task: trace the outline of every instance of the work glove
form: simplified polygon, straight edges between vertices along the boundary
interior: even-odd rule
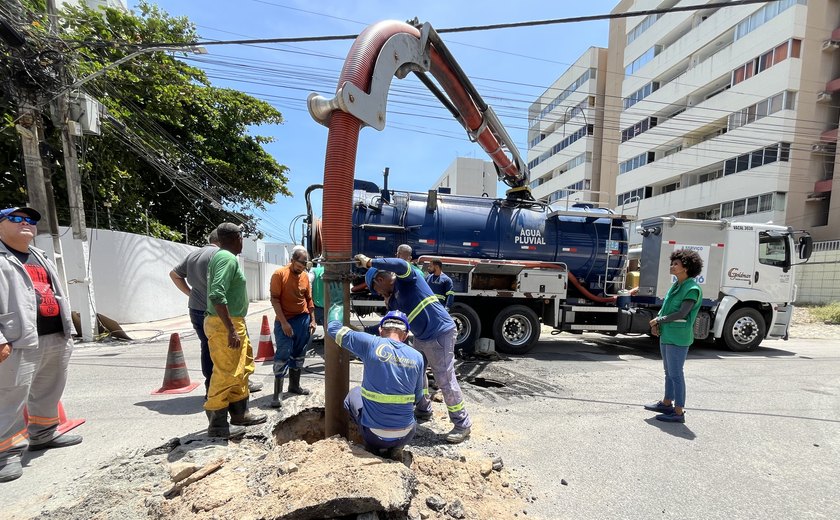
[[[333,321],[343,322],[344,308],[343,304],[339,303],[331,304],[328,314],[327,324]]]
[[[368,265],[371,260],[370,258],[363,254],[357,254],[354,258],[357,267],[364,268],[366,268],[370,266]]]

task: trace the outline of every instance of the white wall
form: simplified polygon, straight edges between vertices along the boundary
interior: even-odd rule
[[[807,263],[796,268],[796,281],[798,288],[797,305],[814,304],[825,304],[840,301],[840,241],[831,241],[829,242],[815,243],[815,251]]]
[[[116,231],[88,229],[90,258],[96,311],[121,323],[133,323],[154,321],[183,315],[187,313],[187,297],[176,288],[169,277],[169,271],[197,247],[149,237]],[[268,281],[277,265],[258,262],[254,256],[265,247],[260,243],[248,245],[240,257],[240,263],[245,270],[249,297],[251,300],[266,299],[268,294]],[[85,293],[75,290],[79,284],[73,282],[84,278],[84,270],[68,260],[66,267],[66,275],[69,285],[72,308],[80,308]],[[61,228],[61,243],[65,258],[78,258],[80,242],[74,239],[67,228]],[[36,241],[37,247],[53,252],[50,235],[40,235]]]

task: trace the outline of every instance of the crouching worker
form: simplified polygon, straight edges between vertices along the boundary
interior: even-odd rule
[[[366,449],[381,456],[401,461],[403,448],[416,434],[416,422],[414,416],[414,406],[423,396],[424,380],[424,365],[422,355],[405,343],[409,329],[408,318],[401,311],[390,311],[380,322],[379,337],[367,333],[354,331],[342,325],[343,307],[340,303],[330,307],[327,332],[339,346],[351,352],[361,359],[364,365],[364,372],[361,387],[352,388],[345,399],[344,405],[351,418],[358,426]]]

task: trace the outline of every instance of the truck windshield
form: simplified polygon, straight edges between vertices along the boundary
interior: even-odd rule
[[[788,244],[788,240],[787,236],[772,235],[765,233],[759,233],[759,263],[779,267],[785,267],[787,262],[788,254],[787,250]]]

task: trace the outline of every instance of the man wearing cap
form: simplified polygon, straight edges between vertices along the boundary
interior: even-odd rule
[[[342,304],[333,304],[330,309],[327,332],[339,345],[356,355],[363,362],[364,370],[361,386],[352,388],[344,400],[344,407],[358,427],[367,450],[382,456],[400,460],[403,448],[416,434],[416,423],[413,412],[414,404],[422,400],[424,385],[424,365],[422,355],[405,343],[409,329],[408,318],[401,311],[391,311],[380,321],[379,336],[354,331],[347,327],[342,326],[343,308]]]
[[[15,480],[22,475],[21,454],[27,447],[31,451],[70,446],[83,442],[80,435],[58,434],[59,416],[58,407],[66,382],[68,364],[73,349],[71,312],[54,264],[45,256],[44,252],[30,246],[37,233],[36,224],[42,218],[38,211],[26,206],[0,210],[0,482]],[[24,406],[28,410],[29,420],[27,425],[24,418]]]
[[[276,315],[274,330],[277,347],[275,353],[273,371],[275,378],[273,397],[270,405],[275,408],[282,407],[282,391],[285,375],[289,374],[289,393],[305,395],[310,392],[300,386],[300,378],[305,359],[305,350],[310,338],[316,327],[316,323],[310,281],[305,270],[309,259],[307,251],[303,248],[294,248],[290,264],[276,270],[271,277],[270,286],[270,298]]]
[[[454,364],[454,350],[456,327],[454,322],[422,276],[418,276],[406,261],[397,258],[389,259],[372,259],[360,254],[355,256],[356,266],[369,268],[366,274],[366,281],[371,293],[383,296],[389,309],[406,312],[414,337],[413,347],[425,355],[434,377],[444,396],[450,420],[455,425],[446,437],[447,442],[460,443],[467,439],[471,432],[471,419],[466,410],[461,390],[455,375]],[[423,399],[416,406],[415,415],[422,420],[432,417],[432,406],[428,394],[426,381]]]
[[[213,366],[207,399],[204,406],[209,421],[208,435],[212,437],[234,438],[245,434],[244,426],[266,422],[266,415],[248,410],[249,391],[248,380],[255,369],[253,353],[245,321],[249,305],[245,275],[236,257],[242,250],[243,240],[240,226],[230,223],[222,223],[216,228],[220,249],[211,259],[208,265],[207,300],[207,315],[204,322],[204,330],[207,335]],[[231,427],[228,423],[228,412],[230,416]]]
[[[188,308],[192,325],[200,341],[202,373],[205,379],[205,399],[208,391],[213,368],[213,364],[209,349],[207,336],[204,332],[204,320],[207,307],[207,284],[208,266],[212,258],[219,250],[218,232],[214,229],[208,237],[208,244],[201,248],[190,253],[181,263],[174,267],[170,273],[170,277],[176,287],[183,293],[189,297]],[[249,392],[255,392],[261,391],[263,384],[249,381]]]

